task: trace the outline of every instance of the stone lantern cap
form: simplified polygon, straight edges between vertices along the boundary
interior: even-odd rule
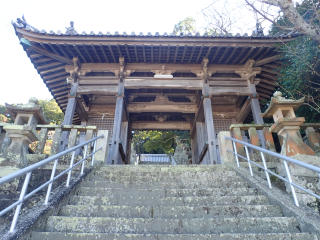
[[[305,97],[302,98],[298,100],[287,99],[284,97],[282,97],[282,93],[278,91],[276,91],[271,99],[271,100],[270,104],[268,108],[264,113],[260,113],[260,116],[264,118],[270,118],[274,117],[274,114],[280,109],[291,109],[294,111],[298,109],[304,102],[305,101]],[[288,117],[295,117],[294,112],[293,113],[291,116]]]
[[[13,105],[5,103],[6,108],[7,108],[11,115],[14,121],[18,113],[27,114],[33,114],[37,120],[39,124],[48,124],[50,123],[46,118],[43,113],[43,111],[41,105],[37,105],[38,101],[37,98],[33,97],[32,97],[28,100],[30,101],[26,104],[20,105]]]

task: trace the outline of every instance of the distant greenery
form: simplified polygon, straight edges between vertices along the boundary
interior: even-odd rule
[[[158,154],[173,154],[176,146],[176,139],[186,139],[190,142],[190,135],[189,131],[167,130],[155,130],[145,131],[135,130],[133,133],[133,145],[137,154],[147,153]]]

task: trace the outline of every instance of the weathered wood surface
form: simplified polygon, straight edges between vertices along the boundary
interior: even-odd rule
[[[221,87],[210,87],[210,91],[211,95],[226,95],[224,94],[231,95],[244,96],[248,96],[250,95],[250,91],[249,87],[223,87],[219,86]]]
[[[176,79],[170,80],[158,80],[151,78],[126,78],[125,83],[125,88],[127,89],[148,88],[156,88],[160,87],[165,89],[166,88],[170,88],[189,89],[193,89],[197,90],[202,88],[202,82],[203,81],[194,79],[194,80],[187,79],[181,80],[174,80]]]
[[[206,154],[208,150],[208,145],[210,144],[206,143],[205,144],[199,156],[198,164],[202,163],[203,159],[204,159],[205,155]]]
[[[95,85],[80,85],[77,90],[77,93],[82,94],[113,94],[113,95],[117,93],[118,91],[118,86],[116,85],[109,85],[105,86]]]
[[[133,122],[132,123],[132,130],[190,130],[190,123],[185,121],[186,122],[180,121],[167,121],[163,122],[149,121],[135,121]]]
[[[157,104],[147,103],[129,103],[128,106],[128,111],[131,113],[151,112],[172,112],[191,113],[195,113],[196,111],[196,105],[192,104],[184,103],[162,104],[161,105]]]
[[[81,132],[85,132],[90,129],[91,131],[92,129],[95,133],[97,131],[97,127],[95,126],[90,126],[72,125],[37,125],[36,130],[41,130],[42,128],[46,128],[50,131],[54,131],[58,128],[61,128],[63,132],[64,131],[71,131],[73,129],[77,129],[77,131]]]

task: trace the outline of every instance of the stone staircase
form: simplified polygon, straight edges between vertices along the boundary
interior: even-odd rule
[[[32,232],[32,239],[36,240],[115,239],[197,239],[201,240],[210,239],[295,239],[313,240],[318,239],[315,234],[302,232],[297,219],[293,217],[284,217],[279,206],[271,205],[267,197],[259,195],[257,189],[252,188],[240,177],[233,171],[222,165],[189,166],[159,165],[152,165],[136,166],[131,165],[127,166],[104,166],[98,169],[84,181],[75,196],[71,198],[68,204],[61,209],[58,216],[50,216],[46,222],[45,232]]]

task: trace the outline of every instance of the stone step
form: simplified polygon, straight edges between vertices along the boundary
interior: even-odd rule
[[[59,214],[60,216],[79,217],[92,217],[135,218],[170,218],[174,219],[187,218],[204,218],[227,217],[225,218],[234,217],[283,217],[282,212],[279,206],[267,205],[239,205],[203,207],[189,207],[185,206],[165,207],[162,206],[150,207],[115,206],[91,205],[67,205],[62,208]]]
[[[90,180],[129,180],[133,181],[136,180],[142,180],[142,181],[146,180],[163,181],[163,180],[170,181],[178,181],[182,179],[188,179],[194,180],[203,179],[214,180],[223,178],[228,177],[237,177],[235,171],[217,171],[213,172],[209,171],[193,172],[124,172],[116,171],[118,172],[108,171],[104,171],[96,170],[94,175],[90,176]]]
[[[219,181],[222,179],[226,180],[226,179],[231,182],[241,182],[242,178],[239,176],[224,176],[226,177],[215,176],[195,177],[190,177],[190,178],[182,174],[180,175],[182,176],[170,177],[145,177],[127,176],[115,177],[92,176],[87,180],[90,181],[103,181],[112,182],[117,183],[115,182],[120,182],[124,184],[129,183],[138,183],[136,184],[145,183],[154,183],[152,182],[159,183],[157,182],[166,183],[175,183],[184,184],[185,182],[192,183],[205,183],[215,181]]]
[[[117,172],[115,171],[125,172],[129,171],[140,172],[184,172],[211,171],[226,170],[230,170],[229,166],[223,165],[168,165],[170,166],[156,165],[106,165],[108,166],[103,166],[99,168],[99,170],[104,171],[110,171]]]
[[[295,218],[287,217],[275,217],[253,218],[214,218],[172,219],[154,219],[134,218],[82,217],[51,216],[48,219],[45,231],[52,232],[98,233],[115,233],[138,234],[178,234],[206,234],[229,233],[284,233],[282,232],[297,233],[299,232],[299,224]]]
[[[86,240],[109,239],[126,240],[130,239],[139,240],[148,240],[152,239],[163,240],[215,240],[237,240],[241,239],[250,240],[291,240],[316,240],[318,239],[316,234],[306,233],[274,233],[236,234],[225,233],[217,234],[118,234],[96,233],[74,233],[52,232],[32,232],[32,240]]]
[[[109,196],[121,197],[134,196],[162,197],[182,197],[195,196],[199,197],[206,196],[240,196],[257,195],[258,192],[257,189],[251,188],[224,188],[192,189],[135,189],[127,188],[124,192],[123,188],[97,188],[83,187],[78,190],[78,195],[87,196],[96,196],[100,197]]]
[[[88,196],[74,196],[70,198],[69,205],[103,205],[108,206],[108,205],[131,206],[195,206],[205,206],[228,205],[269,205],[269,199],[265,196],[232,196],[210,197],[168,197],[164,198],[139,196],[133,197],[120,197],[110,196],[106,197]]]
[[[142,189],[140,188],[147,189],[183,189],[187,188],[191,189],[208,188],[235,188],[239,187],[241,188],[245,188],[249,187],[249,184],[245,182],[233,182],[226,179],[222,179],[218,181],[202,182],[200,180],[196,182],[192,182],[186,181],[182,183],[178,182],[179,183],[171,182],[168,183],[164,182],[120,182],[102,181],[87,181],[83,182],[83,187],[95,187],[102,188],[100,187],[106,188],[104,187],[113,188],[127,188]]]
[[[172,165],[172,163],[170,162],[148,162],[142,161],[137,164],[139,165]]]

